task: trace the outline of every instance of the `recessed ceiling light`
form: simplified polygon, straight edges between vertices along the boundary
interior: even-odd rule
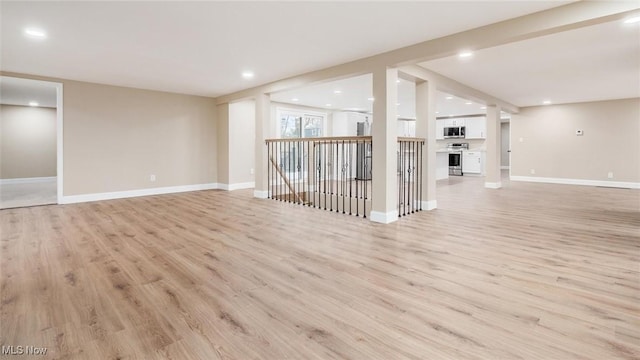
[[[246,79],[250,79],[254,77],[254,73],[249,71],[246,71],[242,73],[242,77]]]
[[[451,100],[454,98],[451,96],[447,96],[446,98],[447,100]]]
[[[333,104],[329,104],[329,103],[324,106],[329,107],[333,106],[331,105]]]
[[[39,106],[39,103],[35,101],[30,101],[29,104],[29,106],[35,107]]]
[[[474,103],[470,102],[467,102],[464,104],[468,105],[472,105]]]
[[[624,23],[627,24],[639,23],[640,21],[640,16],[636,16],[625,20]]]
[[[291,101],[296,102],[300,100],[297,98],[292,98]]]
[[[441,112],[437,111],[434,113],[438,114]]]
[[[399,101],[398,103],[396,103],[397,106],[401,106],[400,105]]]
[[[480,107],[481,110],[485,110],[486,108],[486,106],[484,106]]]
[[[473,56],[473,52],[469,51],[463,51],[458,54],[459,58],[468,58],[472,56]]]
[[[340,90],[334,90],[334,94],[339,94],[343,92]]]
[[[28,37],[36,39],[44,39],[48,36],[44,30],[36,28],[29,28],[25,29],[24,34]]]
[[[400,83],[401,81],[402,80],[398,79],[397,78],[396,83]]]
[[[549,100],[544,100],[543,103],[543,105],[550,105],[551,103],[551,101]]]
[[[374,97],[370,97],[366,100],[370,101],[374,101],[375,100]]]

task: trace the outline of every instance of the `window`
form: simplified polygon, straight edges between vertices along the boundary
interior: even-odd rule
[[[323,136],[326,116],[326,114],[319,113],[315,114],[297,110],[277,109],[278,117],[279,133],[281,138],[296,138],[319,137]]]

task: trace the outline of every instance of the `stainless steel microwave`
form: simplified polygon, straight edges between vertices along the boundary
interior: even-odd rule
[[[465,126],[458,126],[454,127],[445,127],[444,130],[444,138],[465,138]]]

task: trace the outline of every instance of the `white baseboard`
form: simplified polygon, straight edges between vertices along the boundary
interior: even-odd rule
[[[485,188],[494,189],[498,189],[502,187],[502,183],[500,182],[485,182]]]
[[[145,196],[166,194],[192,191],[218,189],[219,187],[217,183],[210,183],[208,184],[201,184],[154,188],[133,190],[112,192],[87,194],[77,195],[63,196],[59,204],[67,204],[115,199]]]
[[[264,199],[268,198],[268,191],[264,190],[254,190],[254,197],[257,198]]]
[[[58,178],[54,176],[55,177],[42,177],[22,178],[4,179],[0,179],[0,185],[19,184],[37,183],[54,181]]]
[[[501,166],[500,169],[503,170],[509,170],[510,168],[510,166],[506,165],[508,166]]]
[[[388,224],[392,222],[394,222],[398,220],[398,212],[399,211],[396,210],[385,213],[375,211],[371,211],[370,215],[370,219],[371,221],[380,223],[384,224]]]
[[[266,190],[253,190],[253,197],[260,199],[265,199],[269,197],[269,192]]]
[[[522,181],[529,182],[548,183],[572,185],[594,186],[607,187],[626,188],[633,189],[640,189],[640,182],[625,182],[613,181],[591,180],[560,178],[537,177],[521,176],[512,176],[509,178],[513,181]]]
[[[428,201],[423,201],[421,202],[421,206],[422,210],[427,210],[427,211],[436,209],[437,207],[437,200],[432,200]]]
[[[218,189],[229,191],[233,191],[236,190],[254,188],[256,183],[252,182],[244,182],[246,183],[225,184],[218,184]]]

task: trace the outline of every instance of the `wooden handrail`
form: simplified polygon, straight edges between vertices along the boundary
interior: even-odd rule
[[[416,141],[425,143],[424,142],[426,141],[425,138],[409,137],[398,137],[398,142],[411,142]]]
[[[313,142],[318,143],[336,141],[353,141],[372,142],[372,136],[340,136],[338,137],[324,137],[302,138],[290,138],[268,139],[265,140],[266,143],[279,142]],[[425,138],[409,137],[397,137],[398,141],[413,141],[426,142]]]
[[[294,188],[290,183],[288,179],[277,164],[273,158],[274,157],[270,157],[270,160],[274,167],[282,178],[289,189],[292,193],[293,193],[294,197],[298,203],[301,203],[299,195],[298,195],[294,189]]]

